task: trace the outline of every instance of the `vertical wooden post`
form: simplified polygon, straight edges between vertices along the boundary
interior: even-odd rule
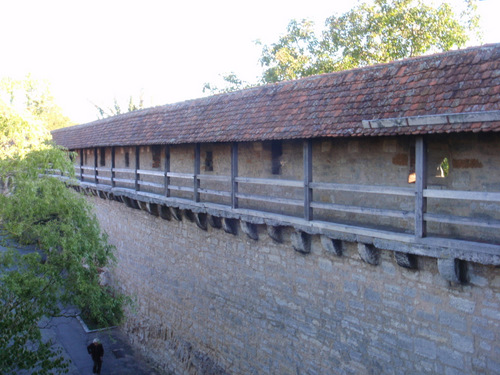
[[[194,165],[194,175],[193,198],[195,202],[199,202],[200,200],[200,196],[199,192],[200,182],[198,176],[200,173],[200,144],[196,142],[195,146]]]
[[[98,149],[97,147],[94,147],[94,180],[96,185],[98,182],[98,170],[97,172],[98,164],[98,157],[97,153]]]
[[[309,221],[313,219],[313,212],[311,207],[312,195],[312,189],[310,188],[310,184],[312,181],[312,142],[310,139],[304,141],[303,146],[303,165],[304,187],[304,218]]]
[[[84,156],[84,150],[82,149],[80,149],[80,181],[83,182],[83,174]]]
[[[170,183],[170,178],[168,175],[170,171],[170,147],[169,145],[165,145],[165,155],[164,176],[164,195],[167,197],[171,196],[170,195],[170,191],[169,187]]]
[[[416,180],[415,187],[416,191],[415,202],[415,236],[420,238],[426,236],[426,223],[424,217],[427,207],[427,200],[424,196],[423,193],[427,186],[427,149],[425,139],[421,136],[416,137],[415,152],[415,164]]]
[[[114,188],[116,184],[115,183],[115,146],[112,146],[111,149],[111,186]]]
[[[135,191],[139,191],[139,175],[138,171],[140,167],[140,155],[139,157],[140,151],[140,146],[136,146],[135,149]]]
[[[238,183],[236,179],[238,176],[238,143],[232,143],[231,150],[231,200],[232,208],[234,209],[238,208],[238,200],[237,196],[238,190]]]

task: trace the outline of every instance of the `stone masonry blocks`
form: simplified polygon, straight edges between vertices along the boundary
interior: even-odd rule
[[[418,256],[419,272],[409,272],[397,265],[391,251],[378,250],[369,244],[362,250],[365,260],[356,251],[359,245],[342,240],[343,257],[333,258],[327,250],[315,251],[321,239],[299,231],[292,234],[292,242],[298,251],[311,250],[307,257],[290,251],[287,239],[283,245],[273,240],[250,241],[244,236],[228,236],[225,232],[216,230],[200,231],[194,223],[162,220],[131,209],[122,204],[91,197],[99,220],[116,249],[117,265],[113,269],[113,279],[124,293],[137,299],[137,311],[128,314],[122,328],[137,348],[165,372],[194,375],[208,373],[252,374],[333,373],[374,373],[465,374],[498,372],[499,313],[495,297],[500,281],[495,267],[474,265],[474,275],[484,279],[481,286],[459,287],[438,281],[446,259],[438,263],[431,257]],[[463,274],[464,264],[451,259],[451,273]],[[378,260],[382,267],[370,267],[367,254]],[[272,227],[285,234],[292,233],[291,228]],[[236,229],[241,225],[232,219]]]
[[[468,271],[467,263],[453,258],[442,258],[437,260],[438,269],[440,274],[443,278],[451,283],[458,284],[467,282],[469,278]]]

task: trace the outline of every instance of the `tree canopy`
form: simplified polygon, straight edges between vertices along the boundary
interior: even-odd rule
[[[49,135],[42,122],[27,111],[20,113],[0,99],[0,223],[7,234],[21,244],[36,244],[36,251],[21,253],[16,250],[0,251],[0,374],[15,374],[22,370],[28,370],[35,374],[62,373],[68,368],[59,352],[51,343],[42,340],[40,326],[43,319],[58,316],[65,305],[77,306],[90,319],[102,325],[117,324],[122,316],[122,304],[125,298],[101,283],[100,273],[113,263],[113,248],[108,244],[106,236],[101,230],[92,209],[83,196],[70,189],[60,179],[43,176],[44,171],[61,171],[70,182],[75,171],[68,152],[48,142]]]
[[[431,53],[464,47],[474,34],[478,34],[478,18],[476,11],[475,0],[462,0],[463,10],[457,13],[449,3],[444,2],[434,6],[423,0],[374,0],[370,2],[360,3],[349,11],[341,15],[333,15],[326,19],[325,27],[319,35],[315,30],[314,23],[308,20],[291,20],[285,34],[272,44],[263,46],[260,62],[264,69],[260,80],[256,85],[296,79],[312,75],[361,67]],[[212,93],[220,93],[248,87],[248,83],[243,85],[235,74],[225,75],[226,87],[220,88],[206,83],[204,88]]]
[[[50,131],[59,128],[69,126],[74,124],[68,117],[64,115],[60,106],[56,104],[55,99],[50,90],[50,84],[46,81],[34,79],[29,73],[24,79],[17,80],[9,77],[0,79],[0,99],[8,106],[15,109],[20,112],[27,112],[44,124],[45,128]]]

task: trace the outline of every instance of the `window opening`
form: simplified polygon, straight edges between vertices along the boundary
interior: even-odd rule
[[[127,152],[129,151],[125,152],[124,157],[125,166],[127,169],[130,165],[130,161],[129,152]]]
[[[282,172],[281,155],[282,157],[282,142],[280,141],[272,141],[271,144],[272,167],[272,174],[276,175],[280,175]]]
[[[408,183],[415,183],[416,181],[415,161],[415,155],[416,151],[415,150],[415,146],[411,146],[410,149],[409,168]]]
[[[437,167],[437,172],[436,177],[441,178],[446,178],[449,174],[449,170],[450,166],[449,164],[449,160],[446,156]]]
[[[213,155],[212,151],[206,151],[205,160],[205,171],[213,171]]]
[[[105,150],[107,150],[103,147],[101,147],[100,150],[100,166],[105,166]]]
[[[161,157],[161,146],[159,145],[153,145],[152,148],[152,167],[154,168],[158,168],[160,167]]]

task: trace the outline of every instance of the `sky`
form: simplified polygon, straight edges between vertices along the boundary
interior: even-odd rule
[[[262,47],[255,44],[258,39],[264,44],[271,44],[286,32],[286,26],[291,19],[312,19],[320,28],[328,16],[345,12],[355,5],[354,1],[338,0],[255,0],[249,1],[227,0],[53,0],[0,0],[0,77],[24,78],[29,72],[34,78],[48,80],[57,103],[63,108],[64,113],[78,124],[97,120],[97,112],[93,104],[110,107],[116,97],[124,108],[130,95],[137,99],[142,92],[146,106],[167,104],[204,96],[202,91],[204,83],[218,81],[221,74],[233,72],[245,80],[255,82],[262,71],[258,62]],[[479,4],[485,43],[500,43],[500,0],[481,0]]]

